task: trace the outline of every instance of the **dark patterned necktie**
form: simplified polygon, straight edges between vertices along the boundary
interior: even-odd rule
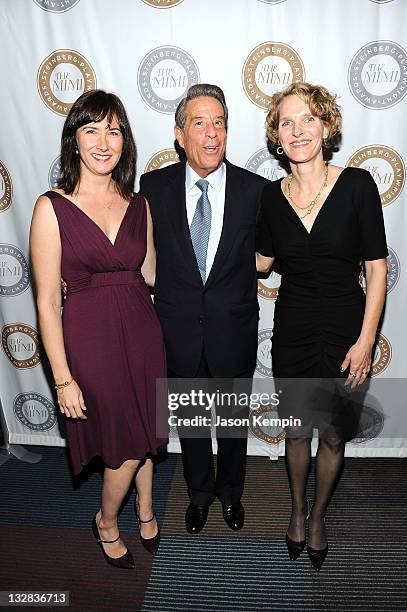
[[[196,184],[202,192],[198,200],[190,228],[191,239],[202,280],[204,284],[206,280],[206,262],[208,245],[211,225],[211,206],[207,192],[209,184],[207,180],[201,179],[196,182]]]

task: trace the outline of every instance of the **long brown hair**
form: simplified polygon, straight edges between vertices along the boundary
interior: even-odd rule
[[[68,195],[73,193],[80,180],[80,158],[77,153],[76,132],[82,126],[92,122],[101,122],[106,116],[110,123],[113,118],[117,118],[123,138],[123,147],[121,156],[119,161],[113,170],[112,177],[120,194],[124,199],[129,200],[133,194],[136,171],[136,148],[129,121],[124,107],[120,99],[115,94],[106,92],[102,90],[91,90],[81,95],[74,103],[64,123],[61,139],[61,174],[57,184]]]

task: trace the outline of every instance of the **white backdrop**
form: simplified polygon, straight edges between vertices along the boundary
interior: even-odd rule
[[[266,150],[264,122],[270,94],[294,80],[322,83],[338,95],[344,118],[343,142],[332,162],[366,168],[376,180],[381,194],[390,249],[388,295],[384,322],[374,358],[372,390],[377,390],[380,406],[368,411],[369,433],[347,446],[347,455],[407,456],[403,392],[387,393],[388,387],[376,383],[405,377],[407,331],[404,323],[407,278],[403,271],[407,253],[405,234],[407,228],[405,179],[406,135],[404,126],[407,98],[407,2],[401,0],[114,0],[0,0],[1,40],[0,67],[2,77],[0,165],[0,323],[2,346],[0,350],[0,399],[11,443],[62,445],[52,393],[44,375],[28,256],[28,230],[35,198],[50,187],[58,174],[59,141],[63,122],[71,104],[84,90],[99,87],[118,93],[126,105],[138,146],[138,175],[177,160],[173,145],[173,114],[178,101],[191,83],[214,82],[224,89],[230,112],[228,159],[274,180],[283,172]],[[270,377],[270,337],[279,277],[275,274],[259,283],[260,318],[257,378]],[[283,452],[283,431],[263,430],[252,433],[248,452],[276,456]]]

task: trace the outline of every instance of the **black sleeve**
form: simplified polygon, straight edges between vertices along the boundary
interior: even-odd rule
[[[382,208],[380,196],[376,183],[368,171],[362,170],[361,181],[358,196],[359,205],[358,210],[359,220],[359,224],[361,235],[361,249],[363,261],[386,258],[388,254]]]
[[[270,185],[267,185],[263,191],[261,199],[256,232],[256,251],[262,255],[268,257],[274,257],[270,219],[270,208],[272,204],[270,190]]]
[[[139,183],[139,189],[140,193],[146,197],[147,197],[147,195],[146,191],[148,191],[146,184],[147,180],[146,182],[146,174],[142,174],[144,175],[141,175]]]

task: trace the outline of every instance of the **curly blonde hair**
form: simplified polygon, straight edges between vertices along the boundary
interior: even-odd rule
[[[324,148],[329,149],[333,147],[335,137],[340,133],[342,121],[342,117],[340,109],[336,102],[337,96],[330,93],[325,87],[304,82],[294,82],[282,91],[275,93],[271,98],[270,108],[266,118],[267,136],[272,145],[277,145],[279,141],[278,135],[279,113],[281,104],[285,98],[291,95],[296,95],[308,105],[312,114],[320,119],[328,127],[329,131],[327,138],[323,142]]]

